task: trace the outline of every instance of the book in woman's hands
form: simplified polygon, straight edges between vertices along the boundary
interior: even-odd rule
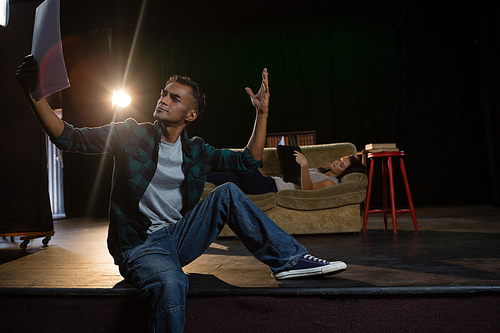
[[[294,154],[295,151],[301,152],[300,147],[296,146],[292,146],[278,145],[277,150],[282,174],[285,182],[291,182],[300,186],[301,184],[301,170],[300,165],[296,162]]]

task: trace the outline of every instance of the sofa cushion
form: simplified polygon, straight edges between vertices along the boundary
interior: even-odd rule
[[[266,194],[254,195],[247,195],[253,203],[259,207],[264,212],[273,208],[276,206],[276,193],[264,193]],[[206,182],[204,190],[200,200],[202,200],[212,191],[217,187],[214,184],[209,182]]]
[[[333,208],[344,206],[350,204],[358,204],[364,201],[366,194],[366,190],[365,186],[357,182],[344,182],[337,185],[315,190],[306,191],[296,190],[284,190],[276,193],[276,201],[277,205],[285,208],[308,211]]]
[[[249,199],[263,211],[267,211],[275,207],[276,205],[276,194],[274,193],[264,193],[266,194],[254,195],[247,195]]]

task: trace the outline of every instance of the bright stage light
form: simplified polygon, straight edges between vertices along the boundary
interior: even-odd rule
[[[113,93],[113,106],[117,105],[120,107],[124,108],[130,105],[131,101],[131,99],[130,95],[129,95],[123,91],[116,91],[116,89]]]
[[[0,26],[6,27],[8,23],[9,17],[9,1],[7,0],[0,0]]]

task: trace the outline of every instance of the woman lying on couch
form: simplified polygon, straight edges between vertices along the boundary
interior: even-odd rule
[[[216,185],[220,185],[229,182],[236,184],[245,194],[260,194],[289,189],[296,190],[312,190],[332,186],[337,184],[343,176],[353,172],[358,172],[365,173],[365,166],[354,156],[345,156],[331,163],[328,169],[322,168],[317,169],[315,168],[309,169],[307,160],[302,153],[295,151],[295,159],[301,168],[301,186],[295,184],[290,182],[285,182],[281,177],[265,177],[257,170],[252,172],[237,174],[219,174],[211,173],[207,175],[207,181]]]

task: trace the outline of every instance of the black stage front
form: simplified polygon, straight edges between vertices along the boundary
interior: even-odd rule
[[[382,215],[370,215],[367,232],[351,234],[304,235],[295,237],[314,255],[328,260],[343,260],[349,265],[346,271],[330,277],[278,281],[273,278],[268,267],[251,256],[236,238],[220,238],[197,260],[185,267],[185,272],[189,274],[190,288],[188,299],[197,299],[211,303],[225,302],[232,297],[253,297],[270,304],[277,299],[290,299],[304,297],[326,297],[330,299],[408,297],[425,297],[450,294],[454,297],[496,297],[488,300],[489,311],[499,314],[500,276],[500,209],[483,206],[466,207],[417,208],[418,231],[414,230],[410,215],[398,215],[398,233],[394,234],[391,227],[383,231]],[[47,247],[43,247],[41,239],[32,240],[26,251],[19,250],[19,239],[12,242],[8,239],[0,241],[0,297],[6,300],[20,300],[24,297],[70,296],[81,297],[81,302],[93,297],[136,297],[134,288],[124,282],[106,249],[107,222],[103,220],[70,219],[55,221],[55,234]],[[9,306],[2,301],[3,311]]]

